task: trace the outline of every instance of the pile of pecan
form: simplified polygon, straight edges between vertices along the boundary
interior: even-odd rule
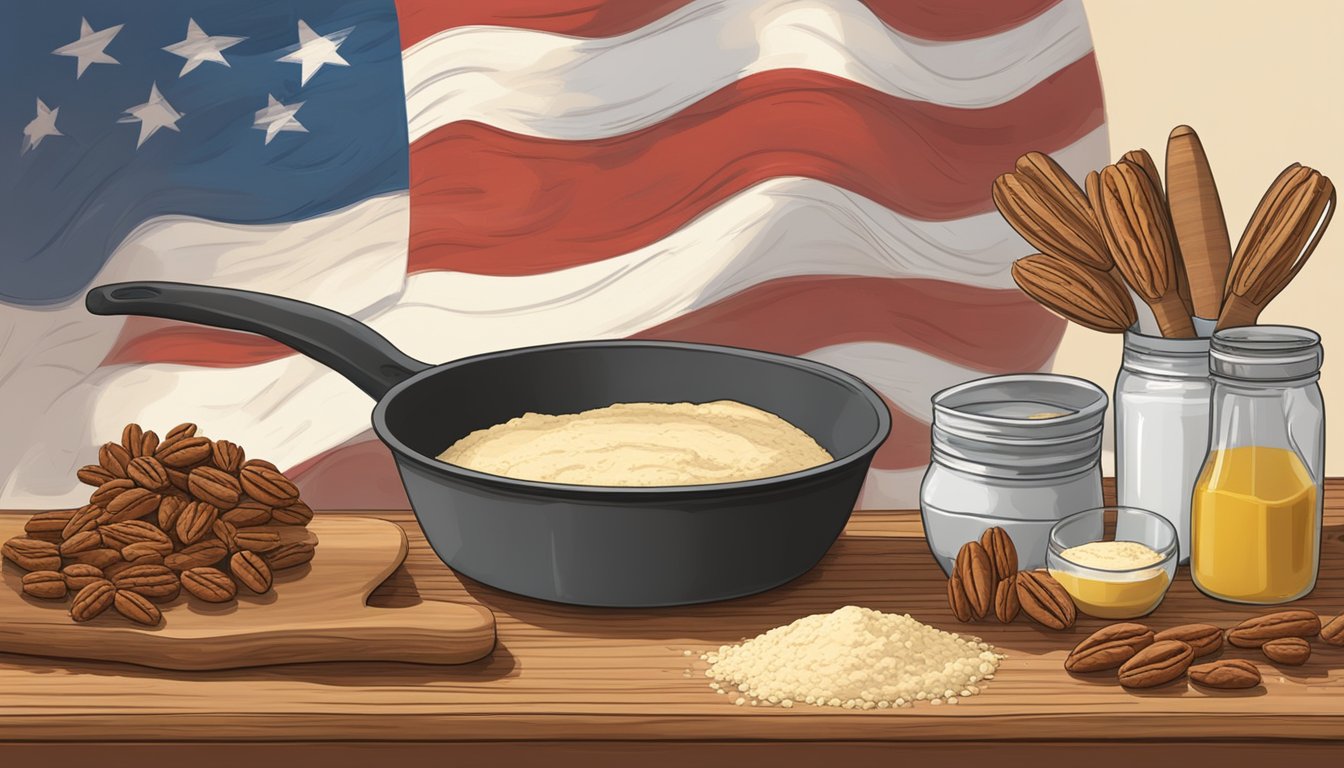
[[[1075,603],[1065,589],[1047,571],[1017,571],[1018,560],[1014,544],[1004,528],[994,527],[985,531],[979,541],[969,541],[959,550],[948,585],[948,601],[954,615],[961,622],[979,621],[991,613],[1002,623],[1011,623],[1021,613],[1042,626],[1055,630],[1064,630],[1073,626],[1077,615]]]
[[[1082,641],[1065,660],[1065,669],[1077,675],[1118,669],[1117,680],[1124,688],[1139,689],[1171,684],[1187,675],[1196,685],[1218,689],[1244,689],[1259,686],[1262,678],[1257,665],[1246,658],[1223,659],[1192,666],[1194,660],[1223,651],[1225,642],[1237,648],[1258,649],[1267,660],[1286,666],[1300,666],[1311,657],[1311,639],[1316,638],[1327,645],[1344,646],[1344,614],[1324,623],[1315,612],[1300,609],[1282,611],[1249,618],[1226,632],[1211,624],[1187,624],[1156,632],[1139,623],[1127,622],[1107,625]]]
[[[25,534],[3,544],[3,556],[28,572],[22,577],[23,593],[35,598],[62,599],[73,593],[69,614],[77,622],[87,621],[112,608],[134,622],[153,627],[163,620],[158,604],[177,598],[182,590],[205,602],[220,603],[235,599],[239,585],[258,595],[271,590],[273,571],[305,564],[315,556],[312,540],[283,541],[280,526],[306,526],[313,516],[293,483],[268,461],[246,458],[243,448],[226,440],[213,441],[198,434],[195,424],[185,423],[171,429],[163,439],[133,423],[126,426],[119,441],[101,446],[98,463],[78,470],[79,481],[95,487],[88,504],[80,509],[39,513],[26,522]]]

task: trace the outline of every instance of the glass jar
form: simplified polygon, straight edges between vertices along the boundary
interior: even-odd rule
[[[1179,542],[1179,564],[1189,562],[1191,535],[1190,517],[1192,493],[1207,454],[1211,384],[1209,377],[1209,338],[1178,339],[1149,336],[1132,331],[1125,333],[1122,364],[1114,389],[1117,496],[1118,505],[1150,510],[1166,518],[1176,529]]]
[[[1100,459],[1107,395],[1096,385],[1078,378],[1044,374],[987,377],[943,390],[933,397],[932,458],[920,488],[920,506],[926,539],[933,555],[945,572],[949,572],[960,547],[992,527],[1004,527],[1017,549],[1021,569],[1044,568],[1050,529],[1061,518],[1102,504]]]
[[[1319,335],[1306,329],[1284,326],[1254,326],[1223,330],[1213,336],[1209,361],[1214,384],[1209,450],[1192,499],[1192,578],[1200,590],[1213,597],[1239,603],[1268,604],[1288,602],[1306,595],[1314,588],[1319,565],[1323,499],[1324,445],[1324,406],[1317,382],[1323,354]]]

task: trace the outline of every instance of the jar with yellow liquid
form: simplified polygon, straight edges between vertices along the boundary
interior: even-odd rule
[[[1318,573],[1322,517],[1324,454],[1324,406],[1317,382],[1323,354],[1319,336],[1310,330],[1286,326],[1257,326],[1220,330],[1211,341],[1210,370],[1214,382],[1209,451],[1193,493],[1191,576],[1199,589],[1212,597],[1241,603],[1270,604],[1289,602],[1310,593]]]

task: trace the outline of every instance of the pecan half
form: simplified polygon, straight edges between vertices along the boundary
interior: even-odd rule
[[[134,481],[127,478],[118,478],[107,482],[97,488],[90,496],[90,503],[104,508],[115,498],[125,491],[135,488]]]
[[[1047,573],[1042,571],[1020,571],[1017,577],[1017,590],[1022,612],[1038,624],[1054,630],[1063,630],[1072,626],[1076,620],[1076,607],[1071,597],[1059,582]]]
[[[91,565],[78,563],[73,563],[62,568],[62,574],[68,588],[72,592],[77,592],[90,583],[103,579],[104,575],[101,569]]]
[[[256,594],[263,594],[271,589],[273,582],[272,572],[266,562],[261,556],[249,551],[239,551],[230,558],[230,569],[234,578],[245,587]]]
[[[103,541],[99,531],[92,530],[79,533],[61,543],[59,551],[62,556],[69,557],[75,554],[103,547]]]
[[[1340,614],[1323,626],[1320,633],[1320,637],[1322,641],[1328,644],[1338,646],[1344,646],[1344,614]]]
[[[1160,631],[1155,635],[1154,640],[1177,640],[1182,641],[1190,645],[1196,658],[1212,654],[1222,649],[1224,642],[1224,633],[1222,629],[1216,626],[1208,624],[1186,624]]]
[[[3,556],[28,571],[58,570],[61,566],[61,559],[58,547],[53,543],[24,536],[12,538],[4,543],[0,550]]]
[[[182,510],[192,502],[177,496],[165,496],[161,501],[157,513],[157,519],[158,527],[164,531],[173,531],[177,520]]]
[[[234,598],[237,590],[236,584],[230,576],[215,568],[207,567],[197,567],[186,570],[181,573],[181,582],[183,589],[193,596],[204,601],[213,603],[226,602]]]
[[[241,486],[238,480],[226,472],[212,467],[202,466],[194,469],[190,472],[188,480],[190,491],[198,500],[209,503],[219,510],[228,510],[237,505],[241,494]]]
[[[234,545],[237,549],[262,553],[268,553],[280,547],[281,543],[280,535],[273,531],[261,531],[249,529],[245,529],[241,531],[236,531],[234,535]]]
[[[119,549],[135,544],[143,542],[155,543],[161,546],[167,545],[171,553],[171,542],[168,535],[154,525],[144,520],[132,520],[103,525],[99,531],[104,546]]]
[[[104,580],[99,580],[88,584],[77,593],[71,603],[70,615],[77,622],[89,621],[112,606],[116,589],[111,582]]]
[[[959,574],[954,570],[948,580],[947,589],[949,606],[955,618],[961,622],[970,622],[973,618],[972,610]]]
[[[980,542],[990,560],[996,581],[1005,579],[1017,573],[1018,569],[1018,558],[1014,543],[1006,530],[1001,527],[992,527],[983,532]]]
[[[1319,616],[1313,612],[1305,610],[1287,610],[1254,617],[1242,622],[1228,632],[1227,639],[1232,645],[1245,648],[1257,648],[1272,640],[1290,637],[1308,638],[1319,634],[1322,628]]]
[[[183,543],[188,545],[195,544],[210,532],[217,518],[219,510],[212,504],[202,501],[188,503],[177,517],[174,529],[179,540]]]
[[[994,612],[997,619],[1002,623],[1012,623],[1020,612],[1020,603],[1017,591],[1017,573],[1010,573],[999,581],[995,591]]]
[[[123,560],[130,565],[161,565],[165,556],[172,553],[172,542],[165,543],[155,542],[138,542],[125,546],[120,550]]]
[[[1064,667],[1068,672],[1085,673],[1112,669],[1120,666],[1154,642],[1154,633],[1146,626],[1136,623],[1118,623],[1101,628],[1078,644],[1065,661]]]
[[[96,487],[116,478],[98,463],[81,467],[76,474],[78,480],[84,484]]]
[[[106,472],[116,478],[127,478],[127,466],[132,458],[127,450],[119,444],[110,442],[103,445],[99,451],[99,463]]]
[[[145,517],[156,512],[162,498],[160,494],[149,491],[143,488],[136,487],[122,492],[110,501],[105,507],[110,515],[107,522],[113,523],[129,521]]]
[[[1185,674],[1194,657],[1190,646],[1183,642],[1174,640],[1166,640],[1154,642],[1138,652],[1121,666],[1118,675],[1119,683],[1125,688],[1151,688],[1171,682]]]
[[[280,570],[301,565],[312,560],[315,554],[315,547],[311,542],[301,541],[283,544],[276,548],[263,553],[264,558],[273,570]],[[239,537],[243,536],[240,532]]]
[[[184,438],[194,437],[197,431],[197,424],[186,422],[177,425],[167,432],[164,438],[164,442]]]
[[[1311,647],[1309,641],[1300,637],[1288,637],[1267,641],[1261,647],[1262,653],[1271,660],[1284,665],[1297,666],[1305,664],[1311,656]]]
[[[188,546],[179,552],[164,557],[164,565],[175,571],[182,571],[197,567],[213,566],[228,556],[227,548],[217,539],[210,538]]]
[[[134,565],[120,571],[112,581],[118,589],[133,591],[146,597],[158,600],[172,600],[178,596],[181,586],[177,573],[162,565]]]
[[[216,440],[212,445],[212,462],[216,468],[228,473],[236,475],[241,469],[245,461],[245,452],[241,447],[231,441],[223,440]]]
[[[272,511],[270,507],[255,500],[244,498],[239,502],[238,506],[222,514],[220,518],[238,528],[252,527],[264,525],[270,522],[272,517]]]
[[[126,425],[123,430],[121,438],[121,445],[132,457],[136,457],[140,456],[143,445],[143,428],[137,423],[132,422]]]
[[[106,511],[96,505],[90,504],[79,509],[70,519],[62,532],[62,537],[67,539],[78,533],[95,529],[99,526],[99,521]]]
[[[63,599],[67,592],[67,585],[62,574],[53,570],[27,572],[22,578],[22,591],[29,596],[42,599]]]
[[[63,532],[70,519],[76,514],[76,510],[61,510],[35,514],[25,523],[25,531],[28,536],[57,543],[64,538]]]
[[[105,571],[123,561],[119,550],[111,548],[98,548],[71,554],[66,557],[70,561],[94,566]]]
[[[312,509],[305,503],[300,500],[297,500],[290,505],[274,509],[271,514],[273,521],[280,524],[306,526],[312,519],[314,514]]]
[[[160,623],[162,619],[162,615],[158,607],[154,605],[145,597],[132,591],[118,589],[114,591],[114,606],[118,613],[137,623],[148,626],[154,626]]]
[[[1231,690],[1253,688],[1261,683],[1261,675],[1256,665],[1249,661],[1241,659],[1225,659],[1189,667],[1189,677],[1195,684],[1211,688]]]
[[[127,468],[128,476],[136,485],[151,491],[160,491],[169,485],[169,478],[166,470],[160,462],[151,456],[141,456],[131,460]]]
[[[154,455],[165,467],[179,469],[186,469],[208,459],[211,454],[211,444],[207,438],[194,436],[177,438],[170,433],[167,439],[158,446]]]
[[[240,473],[241,488],[251,497],[272,507],[282,507],[290,505],[299,498],[298,490],[291,481],[278,471],[262,466],[255,460],[245,463]]]
[[[996,583],[993,566],[987,553],[978,541],[969,541],[962,546],[955,561],[954,569],[961,580],[972,615],[977,620],[984,618],[992,608]]]

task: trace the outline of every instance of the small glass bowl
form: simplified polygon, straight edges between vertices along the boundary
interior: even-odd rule
[[[1143,616],[1153,611],[1161,603],[1174,576],[1179,552],[1177,531],[1167,519],[1151,511],[1131,507],[1107,506],[1077,513],[1058,521],[1051,530],[1046,554],[1047,568],[1069,593],[1080,611],[1094,617],[1106,619],[1125,619]],[[1131,569],[1105,569],[1079,564],[1065,557],[1064,550],[1099,541],[1128,541],[1142,544],[1155,551],[1160,559],[1154,563]]]

